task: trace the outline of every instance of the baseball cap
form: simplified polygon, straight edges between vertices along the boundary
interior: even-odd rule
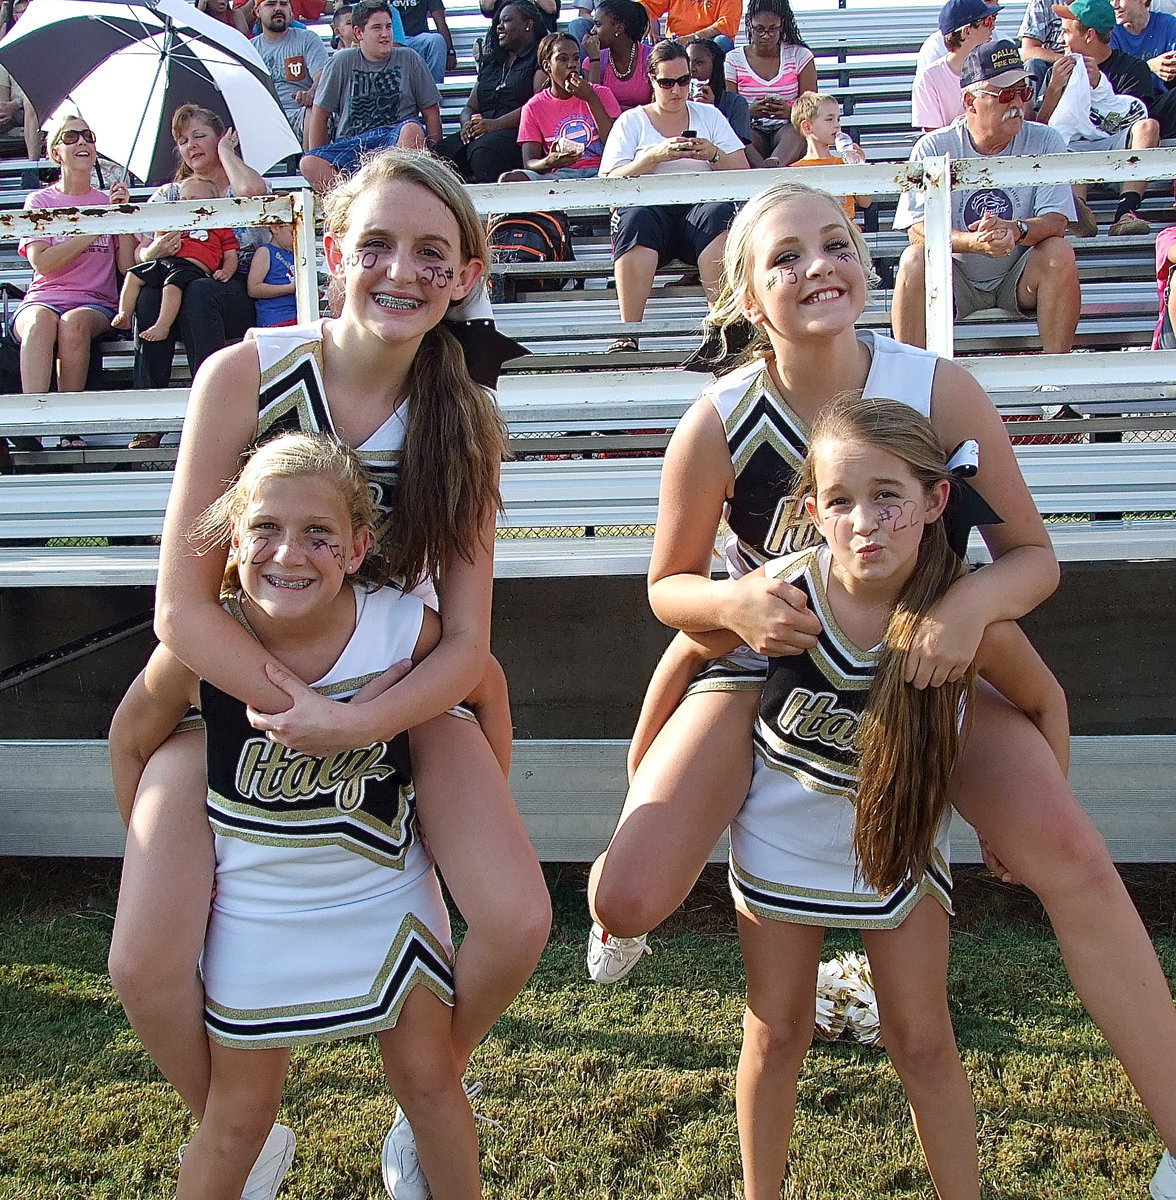
[[[966,88],[980,82],[989,82],[999,87],[1009,86],[1028,77],[1017,46],[1006,38],[991,42],[972,51],[964,61],[961,78],[961,88]]]
[[[991,6],[983,0],[947,0],[940,12],[938,22],[940,32],[945,35],[959,29],[963,29],[975,22],[996,14],[1001,11],[1000,6]]]
[[[1052,10],[1058,17],[1077,20],[1087,27],[1105,35],[1116,27],[1116,15],[1109,0],[1072,0],[1067,4],[1052,4]]]

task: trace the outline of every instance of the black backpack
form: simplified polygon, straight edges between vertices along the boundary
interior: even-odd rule
[[[565,213],[536,212],[505,215],[491,218],[486,229],[495,264],[562,262],[575,261],[569,223]],[[514,277],[513,284],[528,290],[551,291],[563,289],[568,281],[553,277],[530,278]],[[503,301],[506,297],[506,280],[502,277],[493,277],[490,286],[491,301]]]

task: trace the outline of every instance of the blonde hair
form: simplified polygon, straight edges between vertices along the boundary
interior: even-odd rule
[[[836,98],[830,95],[817,92],[805,92],[800,95],[792,105],[790,120],[795,130],[806,137],[801,124],[807,121],[811,122],[817,114],[822,104],[831,103],[835,105],[840,113],[840,105]]]
[[[486,516],[502,507],[496,474],[507,451],[506,430],[492,394],[471,378],[460,343],[442,322],[424,336],[408,374],[408,423],[393,506],[380,551],[392,574],[412,584],[426,574],[435,574],[454,554],[472,563]],[[390,148],[367,159],[354,175],[341,179],[324,200],[324,230],[340,240],[346,235],[354,202],[362,192],[382,182],[409,182],[425,188],[453,214],[459,228],[461,259],[492,262],[485,232],[462,181],[445,163],[425,153]]]
[[[778,182],[750,199],[732,222],[725,245],[720,292],[705,321],[707,334],[716,334],[725,355],[729,353],[726,331],[741,322],[746,326],[745,303],[752,293],[753,258],[760,224],[773,209],[797,197],[812,197],[825,201],[846,229],[869,283],[877,282],[869,250],[860,231],[846,216],[840,201],[828,193],[799,182]],[[763,355],[770,347],[763,328],[755,327],[753,336],[742,356],[742,362]]]
[[[319,477],[333,484],[350,519],[353,535],[365,528],[374,530],[379,516],[364,467],[352,449],[324,435],[284,433],[264,443],[250,454],[231,486],[208,507],[193,526],[190,537],[200,553],[206,553],[214,547],[229,547],[230,551],[221,588],[221,600],[234,596],[240,587],[238,564],[231,544],[242,517],[264,481],[277,478]],[[352,578],[373,588],[386,581],[383,567],[371,549]]]
[[[960,681],[918,690],[904,681],[906,659],[914,637],[928,611],[966,570],[964,562],[951,550],[942,518],[926,525],[913,572],[903,588],[888,621],[881,654],[856,739],[860,758],[854,841],[862,877],[883,896],[923,874],[932,861],[937,831],[948,808],[948,783],[960,750],[960,715],[971,696],[975,672],[971,666]],[[817,493],[814,465],[816,448],[822,443],[840,441],[881,448],[902,460],[927,492],[949,477],[945,454],[929,421],[907,405],[890,399],[866,399],[856,392],[838,397],[823,409],[814,424],[806,460],[799,475],[790,524],[806,523],[803,497]]]
[[[219,198],[219,192],[215,184],[203,177],[195,175],[190,175],[179,184],[179,197],[199,199],[208,198]]]
[[[56,162],[52,154],[53,148],[59,144],[63,134],[70,122],[78,122],[90,129],[88,122],[77,112],[61,113],[47,130],[47,153],[50,160]]]

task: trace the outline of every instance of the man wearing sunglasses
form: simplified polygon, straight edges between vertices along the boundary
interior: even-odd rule
[[[1045,184],[1023,187],[980,186],[952,191],[953,287],[956,319],[984,309],[997,308],[1022,316],[1035,316],[1045,353],[1066,353],[1071,349],[1080,309],[1080,294],[1074,251],[1063,235],[1075,212],[1071,190],[1067,185]],[[1000,40],[974,50],[965,62],[962,77],[964,115],[947,127],[922,136],[911,153],[912,162],[946,154],[953,158],[1065,153],[1065,141],[1057,131],[1026,119],[1032,92],[1025,67],[1013,42]],[[892,310],[895,337],[908,344],[925,346],[925,304],[926,288],[922,194],[911,190],[900,197],[894,228],[907,230],[911,243],[901,257]]]

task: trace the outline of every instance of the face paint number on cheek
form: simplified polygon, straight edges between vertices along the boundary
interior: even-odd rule
[[[331,543],[324,539],[312,539],[311,544],[311,551],[316,553],[325,549],[329,550],[332,556],[340,568],[344,567],[344,558],[341,546],[337,543]]]
[[[876,506],[876,516],[879,524],[889,525],[894,532],[898,532],[913,527],[916,504],[912,499],[903,502]]]
[[[425,266],[421,272],[420,277],[423,281],[439,289],[446,289],[453,281],[455,274],[454,268],[437,265]]]
[[[343,255],[341,260],[345,266],[358,267],[365,270],[375,268],[380,262],[387,252],[370,249],[364,250],[358,249],[348,254]]]
[[[774,273],[770,275],[765,285],[766,290],[773,290],[778,286],[781,281],[782,276],[787,283],[794,285],[798,283],[798,277],[794,268],[790,266],[785,266],[779,269],[779,273]]]
[[[251,533],[246,533],[240,540],[240,561],[247,562],[252,565],[256,565],[268,556],[271,539],[266,536],[261,536]]]

